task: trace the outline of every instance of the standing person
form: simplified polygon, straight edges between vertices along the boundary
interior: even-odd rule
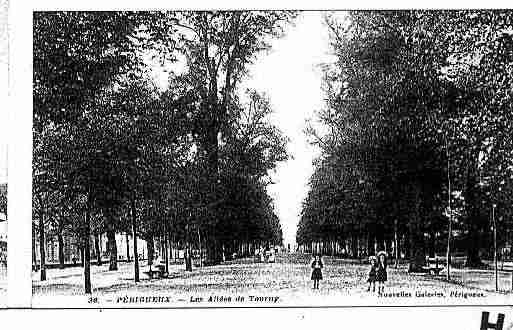
[[[319,281],[322,280],[322,272],[323,264],[321,256],[317,253],[311,263],[312,272],[311,276],[311,280],[313,280],[313,289],[319,289]]]
[[[158,253],[155,253],[154,257],[151,264],[149,264],[150,268],[151,271],[152,269],[152,265],[156,267],[158,270],[159,265],[163,264],[164,263],[160,256],[159,257]]]
[[[374,293],[375,291],[376,282],[377,276],[377,270],[378,266],[377,264],[377,260],[375,256],[370,256],[369,258],[370,268],[367,282],[369,283],[368,290],[366,291],[370,291],[372,285],[373,291]]]
[[[378,258],[378,262],[377,266],[376,279],[378,283],[378,293],[383,293],[384,291],[385,283],[387,280],[387,269],[386,252],[382,251],[381,251],[377,254]]]

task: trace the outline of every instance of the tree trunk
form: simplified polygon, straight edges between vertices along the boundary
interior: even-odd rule
[[[208,264],[218,264],[222,262],[222,254],[220,250],[220,246],[218,242],[219,238],[219,237],[214,236],[216,235],[215,231],[211,229],[209,232],[211,236],[208,236],[211,238],[207,241],[208,245],[206,251],[207,254]]]
[[[429,234],[429,249],[428,254],[430,258],[435,258],[436,252],[436,239],[435,234],[432,230]]]
[[[107,231],[107,245],[110,261],[109,267],[109,271],[114,271],[118,270],[117,261],[117,247],[115,234],[115,230],[111,228],[110,227]]]
[[[422,226],[422,221],[420,211],[421,202],[420,195],[420,187],[417,185],[413,187],[414,191],[414,208],[412,216],[409,221],[410,239],[410,247],[411,251],[409,261],[409,272],[424,272],[423,267],[425,264],[425,251],[424,232]]]
[[[152,235],[149,235],[146,239],[147,248],[148,252],[148,259],[147,263],[150,267],[153,263],[154,255],[154,239]]]
[[[209,213],[212,215],[207,234],[211,238],[207,247],[207,258],[210,264],[218,264],[223,260],[219,250],[220,246],[218,241],[220,238],[218,232],[219,224],[222,220],[222,216],[218,210],[216,204],[219,199],[218,184],[219,186],[219,145],[218,136],[221,126],[221,120],[224,116],[226,109],[219,109],[217,89],[217,75],[212,75],[211,87],[216,90],[209,90],[208,100],[205,104],[207,113],[211,114],[209,126],[207,133],[205,147],[207,154],[209,185],[210,198],[209,199],[211,204]]]
[[[83,247],[84,245],[83,252],[84,250],[83,256],[84,256],[83,260],[84,264],[84,285],[86,294],[91,294],[91,283],[90,260],[90,211],[89,206],[86,211],[85,218],[84,235],[83,240],[84,238]]]
[[[32,257],[33,271],[37,265],[36,246],[36,235],[37,237],[36,229],[34,224],[32,224]]]
[[[179,259],[179,255],[180,241],[178,240],[175,240],[173,243],[174,248],[175,246],[175,251],[174,256],[173,258],[175,263],[177,263]],[[176,235],[175,238],[176,239]]]
[[[351,252],[352,258],[357,258],[359,257],[358,250],[358,237],[356,233],[354,233],[351,239]]]
[[[94,234],[94,242],[95,252],[97,260],[97,265],[100,266],[102,265],[101,251],[100,246],[101,244],[99,234]]]
[[[169,235],[167,225],[165,227],[164,242],[165,268],[165,272],[169,274]]]
[[[386,250],[385,249],[385,245],[384,243],[385,239],[384,226],[381,225],[377,227],[376,234],[376,246],[377,252]]]
[[[45,240],[44,215],[44,211],[40,211],[39,224],[39,237],[40,259],[40,280],[45,282],[46,278],[46,266],[45,262],[46,257],[45,252]]]
[[[130,262],[131,261],[130,256],[129,238],[129,234],[127,231],[125,235],[126,243],[126,250],[127,262]]]
[[[387,237],[385,241],[386,245],[385,248],[386,253],[387,251],[387,255],[392,255],[392,251],[393,241],[392,237]]]
[[[185,261],[185,270],[188,271],[192,271],[192,259],[190,251],[190,245],[189,230],[189,226],[190,225],[186,224],[185,233],[185,253],[184,257]]]
[[[84,267],[84,251],[85,251],[83,246],[82,246],[79,248],[80,254],[80,266],[83,267]],[[83,240],[83,238],[79,238],[82,240]],[[83,245],[83,243],[81,244]]]
[[[176,233],[174,233],[169,235],[170,243],[170,259],[173,259],[173,262],[176,263],[177,261],[178,245],[176,235],[177,237]]]
[[[137,218],[135,200],[133,199],[131,200],[132,218],[132,234],[133,238],[134,258],[134,280],[135,282],[139,282],[139,261],[137,247]],[[128,256],[129,251],[127,248],[127,258]],[[127,236],[127,242],[128,242],[128,234]],[[127,243],[127,247],[128,247],[128,243]]]
[[[202,246],[202,242],[201,235],[199,227],[197,230],[198,238],[199,250],[199,254],[200,262],[199,260],[200,267],[203,267],[203,259]]]
[[[398,230],[398,221],[396,218],[394,221],[394,245],[395,263],[395,268],[398,268],[399,258],[399,249]]]
[[[62,230],[59,230],[57,234],[58,242],[58,251],[59,267],[60,269],[64,269],[65,264],[64,257],[64,244]]]
[[[481,259],[479,251],[480,247],[481,233],[480,235],[479,230],[474,227],[469,230],[467,238],[467,257],[465,267],[474,268],[483,268],[484,264]]]
[[[410,231],[410,248],[409,268],[409,272],[423,272],[423,267],[425,264],[424,240],[422,233]]]
[[[403,234],[403,240],[402,238],[403,244],[403,249],[405,259],[409,259],[410,257],[410,250],[411,252],[410,243],[410,237],[409,230]]]
[[[481,246],[481,234],[480,230],[483,222],[486,223],[486,219],[483,221],[480,210],[480,201],[478,189],[477,160],[479,158],[471,153],[470,160],[467,165],[466,186],[464,190],[466,204],[467,206],[467,213],[468,215],[466,220],[468,228],[468,233],[466,239],[467,260],[465,266],[475,268],[481,268],[483,265],[479,254]]]
[[[369,256],[376,254],[374,253],[375,248],[374,243],[375,238],[373,233],[371,232],[369,232],[367,238],[367,252]]]

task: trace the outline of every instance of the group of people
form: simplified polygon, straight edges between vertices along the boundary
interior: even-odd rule
[[[370,291],[372,286],[372,291],[375,292],[376,286],[376,281],[378,284],[378,293],[384,292],[385,283],[388,279],[387,272],[387,261],[386,252],[382,251],[377,253],[377,256],[369,256],[370,270],[369,268],[367,283],[368,281],[368,287],[367,291]],[[313,282],[313,289],[319,289],[319,282],[323,279],[322,272],[324,265],[320,254],[316,254],[311,262],[312,273],[311,274],[311,279]]]
[[[260,249],[255,250],[255,255],[257,262],[262,262],[274,263],[276,260],[276,254],[279,250],[276,248],[266,249],[262,248]]]

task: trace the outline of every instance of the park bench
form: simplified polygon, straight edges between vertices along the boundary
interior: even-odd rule
[[[162,265],[160,264],[155,266],[155,269],[151,269],[151,265],[149,270],[143,273],[147,274],[150,279],[157,278],[167,278],[168,275],[165,270],[165,265]]]
[[[427,259],[426,257],[426,266],[423,267],[423,268],[427,273],[435,275],[439,275],[439,274],[444,268],[443,266],[439,265],[440,263],[439,259],[437,257],[433,258],[428,257]]]

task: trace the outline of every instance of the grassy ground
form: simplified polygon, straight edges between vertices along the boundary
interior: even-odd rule
[[[511,294],[497,294],[488,290],[491,279],[488,273],[454,271],[455,278],[466,276],[463,282],[449,283],[442,280],[443,276],[417,275],[407,273],[405,265],[400,265],[398,269],[389,268],[389,279],[384,296],[379,296],[375,293],[367,291],[367,280],[368,265],[357,262],[325,257],[324,279],[319,290],[311,290],[309,261],[311,256],[299,254],[286,254],[278,256],[275,264],[255,263],[249,259],[235,261],[212,267],[196,268],[191,272],[185,272],[182,264],[170,267],[170,278],[150,280],[143,272],[147,267],[141,268],[141,282],[135,284],[133,280],[133,264],[120,264],[119,271],[109,272],[107,266],[92,266],[93,297],[98,297],[100,306],[133,306],[123,298],[134,299],[129,297],[167,297],[164,305],[196,307],[203,306],[263,304],[263,305],[298,306],[313,305],[317,306],[338,305],[403,305],[420,304],[424,305],[443,304],[502,304],[513,301]],[[89,305],[83,294],[82,269],[78,267],[61,270],[54,269],[48,270],[48,280],[44,282],[38,280],[39,273],[33,273],[33,306]],[[249,296],[261,296],[278,297],[276,301],[255,302],[250,300]],[[451,292],[477,294],[479,297],[451,297]],[[208,301],[211,296],[229,297],[232,301]],[[244,297],[244,301],[235,301],[238,296]],[[507,279],[503,278],[505,288]]]

